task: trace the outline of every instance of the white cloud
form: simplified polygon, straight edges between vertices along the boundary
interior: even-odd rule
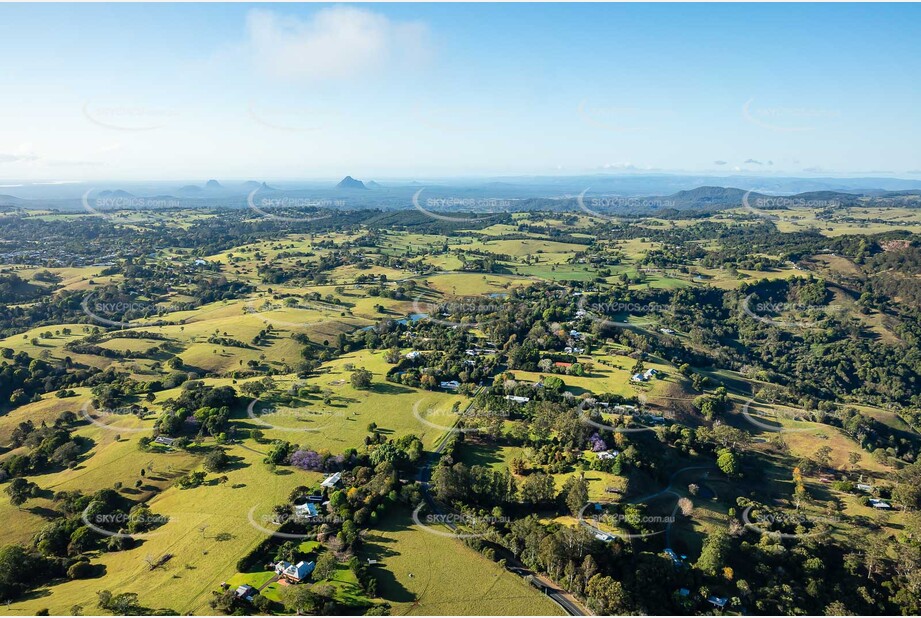
[[[275,76],[287,78],[304,78],[314,80],[348,78],[381,70],[390,62],[413,60],[424,54],[427,46],[428,28],[419,22],[396,22],[379,13],[355,7],[336,6],[319,10],[308,19],[288,16],[261,9],[253,9],[247,16],[247,47],[258,69]]]

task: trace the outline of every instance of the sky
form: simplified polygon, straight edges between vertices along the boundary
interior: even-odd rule
[[[427,178],[438,177],[661,172],[713,174],[842,175],[921,177],[920,122],[921,6],[874,4],[614,4],[0,4],[0,181],[228,179]]]

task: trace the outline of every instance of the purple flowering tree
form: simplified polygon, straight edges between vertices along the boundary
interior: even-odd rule
[[[607,445],[597,432],[594,432],[589,439],[590,448],[593,452],[597,452],[604,451],[608,449]]]
[[[304,470],[318,471],[322,469],[322,458],[316,451],[310,450],[296,450],[290,457],[291,464],[294,466]]]

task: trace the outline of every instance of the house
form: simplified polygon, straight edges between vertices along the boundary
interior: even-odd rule
[[[507,395],[504,399],[517,403],[526,403],[530,401],[530,398],[521,396],[517,396]]]
[[[857,489],[866,493],[872,493],[874,488],[870,485],[859,483],[856,486]]]
[[[559,361],[553,363],[555,367],[565,368],[569,368],[574,364],[572,363],[565,362]]]
[[[681,558],[670,548],[665,548],[664,552],[672,561],[674,566],[678,567],[682,566],[683,562]]]
[[[206,260],[202,259],[199,258],[194,261],[194,263],[196,266],[200,266],[205,265],[208,263]]]
[[[643,382],[647,381],[643,374],[639,373],[636,374],[635,374],[631,377],[631,381],[636,382]]]
[[[883,509],[887,510],[892,508],[890,504],[882,500],[876,499],[870,499],[869,502],[872,507],[879,509]]]
[[[650,379],[658,374],[658,370],[651,368],[646,371],[643,375],[646,381]]]
[[[171,447],[175,440],[175,438],[171,438],[164,436],[158,436],[154,439],[154,443],[166,446]]]
[[[241,585],[236,589],[235,594],[236,597],[251,602],[257,592],[255,588],[249,585]]]
[[[578,339],[582,336],[580,332],[574,329],[570,331],[569,335],[574,339]]]
[[[282,577],[290,582],[300,582],[307,578],[313,571],[315,567],[315,562],[311,561],[309,562],[301,561],[294,565],[284,561],[275,564],[275,572]]]
[[[599,532],[594,535],[596,539],[597,539],[603,542],[612,542],[615,538],[611,535]]]
[[[675,333],[676,332],[672,329],[668,328],[661,328],[660,331],[664,334],[670,335],[674,335]]]
[[[295,517],[309,519],[318,517],[319,512],[315,503],[308,502],[300,505],[295,505],[293,509],[294,511]]]
[[[609,451],[602,451],[597,453],[598,459],[607,460],[615,459],[620,453],[616,450]]]
[[[724,597],[717,597],[712,595],[706,600],[711,604],[720,609],[724,608],[728,602],[728,598]]]
[[[405,355],[405,358],[411,360],[415,360],[421,357],[422,353],[418,351],[411,351]]]
[[[328,488],[332,488],[336,486],[340,482],[341,478],[341,472],[337,472],[327,477],[321,484],[321,487]]]
[[[455,380],[451,381],[446,381],[440,382],[440,387],[447,390],[456,390],[460,387],[460,383]]]

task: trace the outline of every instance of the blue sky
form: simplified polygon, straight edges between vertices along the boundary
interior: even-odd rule
[[[650,171],[806,175],[839,174],[921,176],[919,86],[921,6],[913,5],[475,4],[267,4],[1,5],[0,10],[0,118],[0,179],[39,180],[222,178],[413,178],[480,175],[622,173]]]

